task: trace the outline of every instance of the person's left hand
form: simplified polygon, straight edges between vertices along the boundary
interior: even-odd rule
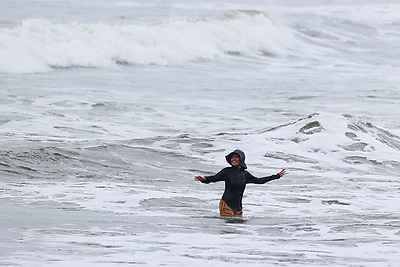
[[[195,176],[194,180],[197,181],[202,181],[206,180],[206,178],[202,176]]]
[[[277,174],[281,175],[279,176],[282,177],[286,174],[286,170],[284,169],[283,169]]]

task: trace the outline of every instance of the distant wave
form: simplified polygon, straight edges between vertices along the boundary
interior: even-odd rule
[[[230,55],[243,56],[287,55],[294,46],[293,35],[290,29],[273,21],[265,13],[256,11],[233,11],[220,15],[208,16],[166,21],[158,23],[148,24],[117,25],[73,23],[61,24],[39,19],[23,21],[18,27],[7,29],[0,29],[0,72],[15,73],[24,73],[47,72],[53,68],[62,67],[94,67],[111,66],[117,64],[147,64],[164,65],[183,64],[190,61],[205,60],[222,60]]]

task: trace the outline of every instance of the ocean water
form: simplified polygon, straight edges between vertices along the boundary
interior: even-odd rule
[[[400,266],[400,181],[400,85],[400,3],[396,1],[297,1],[215,0],[195,1],[17,0],[1,0],[0,5],[0,235],[0,266],[211,266]],[[257,176],[271,175],[286,167],[287,176],[263,185],[248,185],[243,202],[244,220],[218,218],[218,203],[223,191],[223,183],[205,185],[194,181],[194,176],[212,174],[227,166],[224,156],[237,147],[246,152],[248,171]]]

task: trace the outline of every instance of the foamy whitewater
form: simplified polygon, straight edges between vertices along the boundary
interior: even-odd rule
[[[400,181],[400,92],[400,3],[394,0],[372,1],[286,0],[244,1],[83,0],[1,0],[0,5],[0,212],[0,265],[7,266],[301,266],[400,266]],[[286,167],[287,176],[263,185],[248,185],[243,200],[244,220],[219,219],[218,203],[224,189],[223,183],[202,184],[193,180],[194,176],[214,174],[227,165],[223,156],[237,148],[244,149],[249,172],[260,177],[274,174]]]

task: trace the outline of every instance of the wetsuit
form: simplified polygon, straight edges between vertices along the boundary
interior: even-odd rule
[[[225,181],[225,190],[222,198],[232,210],[237,211],[242,211],[242,202],[243,194],[247,183],[262,184],[280,178],[279,174],[272,175],[267,177],[259,178],[255,177],[243,168],[233,167],[227,167],[223,169],[215,175],[211,176],[205,176],[206,180],[202,181],[202,182],[207,184],[211,182]]]

